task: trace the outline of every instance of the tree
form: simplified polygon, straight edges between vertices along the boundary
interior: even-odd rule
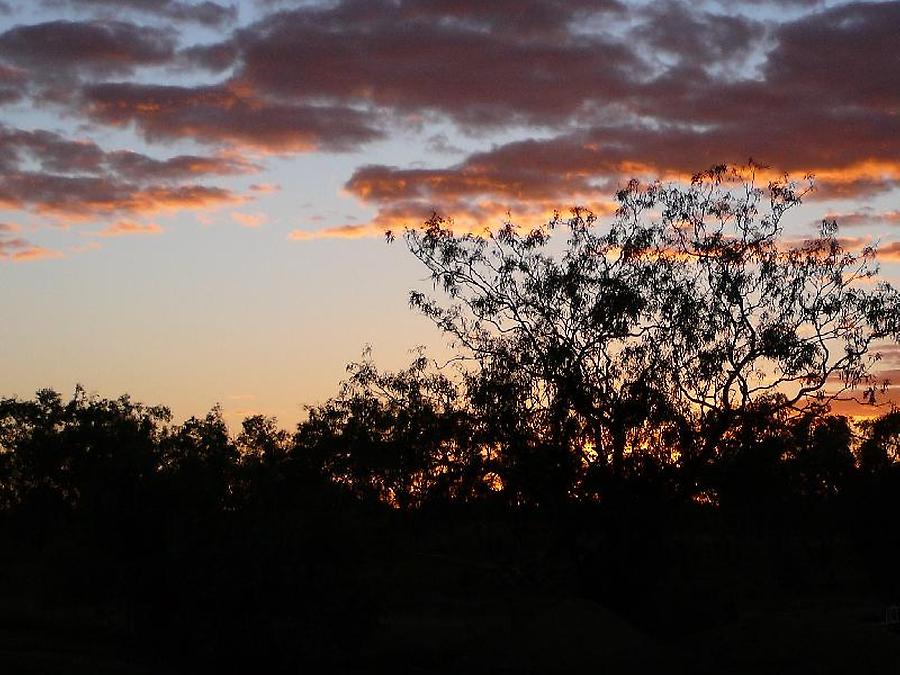
[[[900,336],[900,297],[887,283],[873,283],[878,271],[873,247],[854,254],[842,246],[835,223],[824,223],[816,237],[795,243],[784,237],[783,217],[812,187],[811,181],[802,188],[786,178],[757,187],[757,166],[738,169],[720,166],[694,176],[689,186],[631,183],[617,193],[618,209],[611,225],[603,230],[592,212],[576,207],[568,219],[557,214],[548,224],[525,231],[508,222],[489,235],[454,234],[451,223],[435,215],[422,227],[405,232],[410,251],[426,266],[443,299],[412,291],[410,303],[435,322],[479,371],[512,373],[524,383],[521,409],[533,417],[539,430],[563,442],[579,462],[581,478],[597,474],[606,493],[649,460],[667,470],[679,470],[693,492],[696,474],[716,457],[728,437],[753,427],[748,418],[790,412],[826,411],[831,401],[850,396],[873,404],[877,391],[872,369],[879,357],[872,346]],[[554,240],[558,229],[567,232],[564,246]]]
[[[878,473],[892,466],[896,467],[900,466],[900,410],[894,409],[881,417],[863,422],[864,439],[859,448],[859,459],[861,467],[866,473]]]
[[[813,185],[810,181],[802,190],[788,180],[770,183],[765,191],[754,185],[755,166],[749,166],[749,175],[720,166],[695,177],[689,190],[654,185],[642,190],[633,184],[620,195],[620,203],[636,228],[642,210],[660,208],[662,226],[660,251],[665,261],[661,291],[667,308],[654,317],[654,379],[664,386],[672,405],[694,420],[702,442],[694,448],[694,464],[702,464],[716,452],[717,444],[749,415],[772,415],[784,410],[799,412],[814,408],[824,411],[832,401],[849,398],[873,404],[879,387],[872,373],[880,356],[873,346],[884,340],[897,340],[900,327],[900,303],[897,292],[886,283],[877,283],[876,249],[869,246],[856,255],[842,247],[836,222],[823,222],[817,237],[798,242],[785,240],[782,222],[785,213],[798,205]],[[760,204],[767,197],[768,207],[761,215]]]
[[[367,348],[362,361],[347,366],[350,377],[342,384],[340,394],[321,405],[308,409],[309,418],[299,426],[296,438],[299,452],[325,476],[362,498],[374,498],[401,508],[416,506],[436,497],[464,501],[474,488],[470,475],[474,459],[465,456],[470,448],[462,418],[457,387],[444,375],[430,371],[427,359],[421,350],[408,368],[396,373],[381,372],[374,366]]]
[[[0,492],[8,506],[40,500],[45,504],[53,502],[61,506],[89,511],[99,518],[116,517],[136,510],[148,483],[152,481],[159,459],[157,445],[172,414],[164,407],[150,407],[134,402],[127,396],[112,400],[88,394],[79,384],[69,402],[65,402],[57,392],[47,389],[39,391],[32,402],[9,397],[0,400],[0,465],[6,469],[0,474]]]

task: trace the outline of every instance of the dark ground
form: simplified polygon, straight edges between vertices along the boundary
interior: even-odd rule
[[[279,571],[271,552],[258,548],[262,575],[238,555],[253,538],[216,543],[217,552],[204,560],[205,573],[177,591],[159,589],[156,607],[97,589],[94,571],[61,571],[70,552],[38,559],[9,549],[4,557],[0,611],[0,672],[38,674],[158,674],[234,672],[463,673],[604,673],[765,674],[888,673],[900,663],[900,630],[881,623],[890,598],[872,584],[865,564],[850,541],[770,534],[763,537],[634,532],[616,545],[604,530],[580,532],[573,547],[564,549],[545,523],[528,522],[423,520],[399,526],[388,517],[357,531],[360,540],[337,555],[331,570],[310,570],[321,563],[296,556]],[[222,584],[231,588],[229,598],[208,599]],[[287,593],[291,607],[286,608],[266,593]],[[286,579],[304,578],[303,599]],[[620,570],[608,551],[615,550],[630,573]],[[83,582],[93,591],[82,595],[73,588]]]

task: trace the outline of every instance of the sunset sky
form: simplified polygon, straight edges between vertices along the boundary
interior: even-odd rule
[[[407,291],[425,275],[401,244],[385,245],[383,231],[419,223],[435,210],[463,226],[536,221],[576,203],[607,213],[614,190],[632,176],[676,180],[713,164],[753,159],[794,175],[816,174],[818,189],[790,225],[801,236],[825,216],[836,217],[850,242],[880,241],[885,273],[898,279],[892,258],[900,256],[900,2],[747,1],[633,2],[614,0],[365,0],[331,2],[262,0],[235,3],[182,0],[0,0],[0,395],[28,396],[43,386],[69,393],[77,381],[106,397],[128,392],[141,401],[170,404],[177,417],[202,413],[220,401],[231,423],[254,411],[274,415],[287,425],[302,417],[301,405],[326,399],[367,342],[384,367],[399,367],[419,343],[440,351],[443,340],[430,323],[407,308]]]

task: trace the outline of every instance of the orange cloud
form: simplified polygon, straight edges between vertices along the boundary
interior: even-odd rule
[[[439,214],[447,220],[446,226],[458,234],[470,234],[484,235],[510,221],[521,227],[531,227],[548,222],[563,205],[550,202],[519,203],[513,211],[507,203],[487,201],[468,202],[461,200],[447,200]],[[402,201],[385,207],[369,222],[362,224],[347,224],[315,230],[294,229],[288,236],[289,240],[306,241],[321,239],[355,239],[369,237],[384,237],[388,231],[398,235],[408,228],[417,228],[436,213],[436,209],[424,202]],[[584,204],[600,217],[614,212],[615,204],[603,200]]]
[[[263,225],[267,220],[266,214],[262,213],[253,213],[231,212],[231,218],[243,227],[248,228],[257,228]]]
[[[895,262],[900,261],[900,242],[890,242],[892,243],[879,247],[877,250],[877,258],[882,261],[889,262]]]
[[[826,215],[825,220],[835,221],[842,227],[851,227],[877,225],[884,225],[895,226],[900,225],[900,210],[885,211],[879,212],[869,207],[865,207],[855,211],[843,212],[832,212]]]
[[[9,260],[13,262],[28,262],[63,257],[63,252],[32,244],[25,240],[18,238],[12,239],[0,239],[0,260]]]
[[[277,192],[281,190],[281,186],[277,184],[271,183],[258,183],[256,184],[251,184],[249,187],[250,191],[264,194],[273,193]]]
[[[34,261],[49,259],[54,259],[63,257],[63,252],[38,246],[34,246],[15,253],[11,256],[13,260],[17,262]]]
[[[248,147],[264,152],[279,154],[309,152],[322,149],[345,150],[379,138],[384,135],[369,124],[369,115],[349,106],[300,103],[287,103],[248,96],[239,86],[211,86],[187,87],[130,83],[104,83],[86,87],[82,92],[83,112],[93,120],[116,126],[134,125],[150,140],[167,140],[185,138],[212,144]]]
[[[164,231],[162,227],[155,223],[142,224],[128,221],[122,221],[110,224],[101,231],[90,233],[92,236],[105,237],[114,237],[130,235],[154,235],[162,233]]]
[[[385,230],[375,223],[363,225],[345,225],[311,231],[298,229],[291,231],[288,235],[288,239],[295,241],[309,241],[325,239],[356,239],[368,237],[385,237]]]

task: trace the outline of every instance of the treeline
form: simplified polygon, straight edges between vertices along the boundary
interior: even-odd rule
[[[0,400],[0,521],[3,612],[16,622],[58,622],[90,633],[113,636],[158,667],[289,672],[298,667],[381,669],[397,658],[428,659],[429,648],[384,636],[400,605],[418,602],[426,615],[447,598],[478,596],[572,597],[589,599],[613,610],[650,634],[672,637],[735,619],[761,597],[776,603],[799,594],[850,593],[891,602],[900,596],[894,562],[900,553],[896,514],[900,505],[900,412],[855,425],[841,416],[755,418],[687,490],[669,462],[628,456],[621,483],[591,475],[559,448],[525,434],[519,417],[483,402],[484,388],[466,390],[467,406],[445,392],[446,382],[417,368],[389,376],[360,364],[339,397],[313,409],[292,434],[262,416],[247,418],[238,434],[230,435],[219,410],[173,425],[166,409],[89,396],[80,388],[68,402],[52,391],[40,391],[33,400]],[[439,646],[448,636],[429,636]]]
[[[702,472],[686,471],[668,446],[663,454],[648,437],[645,452],[626,455],[621,477],[579,456],[595,454],[587,447],[578,452],[528,431],[526,413],[484,404],[484,382],[473,382],[462,398],[443,377],[422,372],[423,356],[408,371],[381,374],[369,362],[352,365],[354,376],[343,384],[342,395],[308,409],[308,416],[292,434],[279,426],[276,419],[260,415],[245,418],[237,435],[230,433],[218,406],[205,416],[174,424],[168,408],[137,403],[126,396],[113,400],[87,394],[80,386],[67,402],[55,390],[39,390],[34,399],[0,398],[0,507],[5,514],[25,514],[36,519],[27,530],[36,537],[54,522],[76,512],[93,522],[120,517],[127,528],[136,509],[162,513],[167,502],[181,515],[200,516],[295,501],[328,499],[400,511],[486,503],[503,510],[551,510],[579,503],[616,507],[644,502],[697,505],[712,508],[761,509],[766,502],[811,506],[845,500],[850,493],[872,494],[890,490],[900,471],[900,411],[893,408],[878,417],[854,421],[844,416],[825,414],[766,416],[760,413],[742,418]]]

